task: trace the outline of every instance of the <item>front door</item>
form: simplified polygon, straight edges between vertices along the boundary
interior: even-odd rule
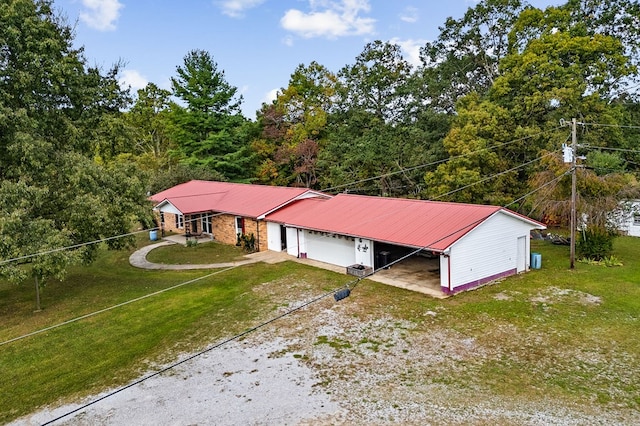
[[[198,234],[198,229],[199,215],[193,215],[191,218],[190,222],[191,232],[193,234]]]

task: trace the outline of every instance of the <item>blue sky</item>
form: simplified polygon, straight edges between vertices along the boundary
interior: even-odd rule
[[[168,90],[177,66],[182,65],[184,56],[192,49],[201,49],[210,52],[229,83],[237,88],[244,98],[243,114],[252,120],[262,103],[273,99],[277,90],[287,85],[290,76],[298,65],[316,61],[334,72],[349,64],[353,64],[367,43],[375,40],[392,41],[402,46],[405,59],[417,64],[418,50],[425,42],[436,38],[447,17],[461,18],[468,8],[477,3],[473,0],[173,0],[54,0],[54,6],[75,28],[75,45],[85,47],[85,55],[90,65],[97,65],[107,69],[120,59],[125,63],[121,81],[136,91],[150,81]],[[549,0],[532,0],[530,4],[539,7],[564,2]]]

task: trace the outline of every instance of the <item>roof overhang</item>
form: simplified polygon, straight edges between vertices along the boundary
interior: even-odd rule
[[[286,227],[326,233],[330,234],[343,235],[348,237],[357,238],[362,238],[377,242],[419,250],[428,250],[437,253],[444,253],[449,248],[443,249],[445,250],[430,247],[428,246],[418,246],[410,244],[404,244],[399,242],[381,239],[376,239],[371,237],[346,233],[339,233],[335,231],[323,229],[319,229],[307,227],[291,224],[284,223],[276,221],[272,221],[272,222],[281,224]]]
[[[525,222],[531,225],[535,229],[543,230],[548,228],[543,223],[539,222],[528,217],[504,208],[493,214],[502,213]]]
[[[155,206],[154,205],[153,210],[160,211],[158,212],[177,214],[183,215],[185,214],[181,211],[173,204],[167,199],[165,199],[159,203]]]
[[[316,191],[309,190],[275,207],[268,211],[263,213],[256,218],[259,220],[264,220],[266,216],[296,201],[311,198],[323,198],[328,199],[333,197],[331,195]]]

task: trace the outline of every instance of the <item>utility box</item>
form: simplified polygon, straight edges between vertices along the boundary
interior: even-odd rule
[[[366,266],[358,264],[354,265],[352,265],[347,267],[347,274],[359,277],[363,277],[368,275],[372,273],[373,272],[373,268]]]

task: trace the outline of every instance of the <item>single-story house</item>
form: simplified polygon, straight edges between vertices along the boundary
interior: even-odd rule
[[[637,237],[640,237],[640,200],[630,200],[621,203],[620,208],[613,214],[611,219],[616,225],[619,231],[626,235]]]
[[[266,216],[269,239],[268,249],[277,251],[284,246],[288,254],[342,266],[359,265],[376,269],[383,268],[394,261],[413,255],[439,259],[438,269],[441,291],[450,294],[481,285],[496,279],[528,270],[530,266],[530,232],[534,229],[545,229],[545,225],[503,207],[341,194],[329,199],[309,199],[295,202]],[[286,232],[277,232],[277,225],[286,228]],[[279,240],[281,235],[286,241]]]
[[[503,207],[341,194],[334,196],[307,189],[201,181],[191,181],[166,190],[152,196],[162,229],[187,233],[203,233],[222,242],[236,244],[238,234],[254,233],[256,240],[256,249],[283,252],[301,258],[307,258],[347,268],[358,267],[376,269],[388,267],[397,261],[411,257],[429,260],[430,270],[436,271],[442,292],[450,294],[478,286],[496,279],[528,270],[530,266],[530,232],[534,229],[545,229],[545,225]]]
[[[265,215],[294,201],[309,198],[327,198],[331,196],[304,188],[281,187],[209,181],[193,180],[168,189],[151,196],[161,230],[183,233],[189,236],[206,236],[228,244],[236,244],[239,235],[254,235],[258,252],[267,249],[267,226],[264,220]]]

